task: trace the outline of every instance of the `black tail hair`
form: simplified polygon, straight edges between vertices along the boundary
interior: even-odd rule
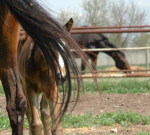
[[[71,72],[75,72],[74,73],[77,78],[78,90],[79,90],[80,85],[80,81],[78,77],[79,76],[77,66],[71,51],[69,50],[72,49],[77,50],[78,54],[82,57],[82,53],[80,49],[68,34],[66,30],[45,10],[39,3],[34,0],[2,0],[6,5],[10,11],[13,16],[15,17],[22,26],[29,36],[34,40],[35,44],[39,46],[43,53],[48,65],[50,69],[53,73],[55,77],[56,80],[57,78],[57,70],[56,66],[59,66],[57,57],[56,52],[60,52],[59,53],[62,57],[64,61],[66,68],[67,75],[66,76],[68,86],[64,88],[68,88],[65,90],[67,94],[64,101],[66,101],[63,108],[63,112],[65,112],[69,102],[72,88],[71,79]],[[63,43],[65,42],[66,44]]]

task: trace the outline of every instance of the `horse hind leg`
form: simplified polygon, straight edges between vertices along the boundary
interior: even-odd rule
[[[30,125],[31,121],[31,113],[29,105],[27,105],[26,116],[28,121],[29,127],[29,135],[32,135],[31,128],[31,123]]]
[[[5,22],[7,25],[6,26],[4,25],[1,27],[0,28],[1,29],[0,34],[0,39],[4,39],[0,41],[0,76],[5,93],[6,97],[6,107],[8,114],[12,131],[12,135],[22,135],[23,133],[23,129],[24,115],[26,110],[26,106],[27,106],[25,97],[23,93],[19,77],[19,74],[17,68],[17,50],[18,40],[19,26],[16,20],[10,15],[12,14],[8,14],[6,18]]]
[[[49,100],[50,108],[50,110],[52,118],[52,135],[63,135],[63,129],[61,123],[61,117],[60,119],[61,115],[61,101],[59,95],[60,97],[58,90],[57,85],[56,85],[51,95],[52,95],[52,100],[53,101]]]
[[[10,121],[10,124],[12,128],[12,135],[22,135],[23,133],[23,126],[24,116],[26,108],[26,100],[21,88],[18,77],[16,77],[17,73],[11,69],[1,69],[1,79],[4,89],[6,97],[6,101],[7,105],[6,107]]]
[[[43,135],[43,128],[42,123],[40,117],[39,104],[38,99],[39,101],[39,93],[37,93],[35,92],[35,88],[32,87],[32,84],[31,86],[29,82],[25,84],[27,84],[27,90],[26,88],[27,92],[26,91],[27,95],[27,99],[29,103],[30,113],[30,120],[29,122],[31,130],[30,128],[30,130],[32,135]]]
[[[44,129],[44,135],[63,135],[63,129],[61,125],[61,122],[59,116],[61,106],[60,103],[60,99],[57,99],[56,100],[56,96],[54,100],[54,95],[55,97],[54,93],[52,93],[53,97],[52,100],[53,100],[52,102],[49,98],[48,100],[45,95],[42,96],[41,105],[40,103],[41,117]],[[52,117],[52,130],[50,127],[50,123]],[[58,95],[57,97],[58,98]]]
[[[50,112],[50,109],[48,101],[43,93],[40,105],[41,116],[42,124],[43,122],[44,135],[52,135],[50,125],[51,116],[50,118],[51,115]]]

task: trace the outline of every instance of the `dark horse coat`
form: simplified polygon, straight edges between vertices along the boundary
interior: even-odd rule
[[[109,42],[108,38],[102,34],[73,34],[71,35],[79,45],[82,48],[86,48],[90,49],[97,48],[117,48],[116,46]],[[120,69],[121,70],[129,70],[131,69],[127,61],[124,53],[120,51],[102,51],[105,53],[111,57],[112,57],[112,58],[115,62],[116,67]],[[96,69],[97,57],[99,52],[86,52],[86,53],[91,60],[93,69]],[[85,65],[82,61],[81,71],[85,70]]]

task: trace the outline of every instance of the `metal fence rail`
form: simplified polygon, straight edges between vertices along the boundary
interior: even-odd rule
[[[92,52],[92,51],[96,52],[105,51],[116,51],[121,50],[122,51],[135,50],[150,50],[150,47],[134,47],[130,48],[100,48],[96,49],[98,48],[90,49],[82,49],[82,51],[88,52]]]
[[[146,28],[150,27],[150,25],[141,25],[143,26],[139,25],[137,26],[104,26],[90,27],[75,27],[71,29],[74,30],[80,30],[93,29],[116,29],[129,28]]]
[[[72,29],[71,34],[91,34],[106,33],[133,33],[146,32],[150,32],[150,29],[109,29],[105,30],[73,30]]]
[[[150,77],[150,73],[133,73],[135,74],[129,73],[131,74],[127,73],[129,74],[85,74],[77,77],[84,79],[99,78],[124,78],[139,77]],[[75,77],[76,76],[72,76],[73,80]]]

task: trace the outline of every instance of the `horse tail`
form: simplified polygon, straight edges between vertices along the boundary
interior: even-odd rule
[[[39,3],[34,0],[3,0],[6,4],[11,13],[22,26],[27,33],[33,40],[35,44],[39,46],[40,50],[41,49],[46,61],[49,68],[56,80],[58,79],[57,74],[57,67],[59,66],[57,54],[59,53],[63,59],[66,69],[66,80],[67,86],[62,84],[63,92],[65,92],[65,99],[62,101],[66,102],[63,105],[63,110],[62,112],[64,113],[68,106],[70,99],[72,89],[72,82],[71,77],[72,71],[76,77],[76,84],[78,90],[79,90],[80,84],[79,73],[77,67],[77,65],[73,56],[73,53],[69,50],[76,50],[80,56],[81,57],[83,58],[82,52],[78,46],[74,41],[69,35],[67,31],[45,10]]]

